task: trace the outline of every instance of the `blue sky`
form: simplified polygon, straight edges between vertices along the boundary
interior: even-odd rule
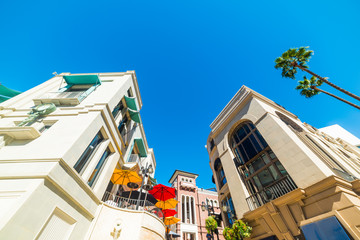
[[[360,30],[360,2],[355,0],[333,1],[237,1],[233,0],[223,1],[144,1],[140,0],[126,1],[17,1],[1,0],[0,5],[0,82],[9,87],[24,91],[52,77],[51,72],[111,72],[136,70],[144,105],[141,113],[149,145],[153,147],[158,164],[156,176],[161,183],[166,183],[175,169],[199,173],[198,186],[206,188],[212,187],[208,155],[204,147],[210,130],[209,125],[241,86],[245,85],[280,104],[306,122],[318,128],[336,123],[360,137],[359,123],[360,111],[321,94],[310,100],[300,96],[295,89],[296,81],[281,78],[280,72],[274,69],[274,59],[290,47],[308,46],[316,52],[310,63],[310,69],[322,76],[329,77],[331,81],[355,93],[360,94]],[[334,91],[327,86],[325,90]]]

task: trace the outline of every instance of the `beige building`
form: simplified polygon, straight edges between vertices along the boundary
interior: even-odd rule
[[[121,73],[75,74],[63,73],[15,97],[0,104],[0,239],[18,240],[25,239],[49,239],[53,240],[72,239],[122,239],[153,239],[160,240],[164,239],[165,227],[160,218],[150,212],[152,205],[144,200],[132,200],[118,195],[125,189],[119,185],[113,184],[110,180],[115,169],[123,168],[137,170],[143,167],[155,170],[156,163],[153,151],[148,145],[139,113],[142,103],[135,72],[130,71]],[[153,176],[153,171],[149,171],[149,175]],[[28,119],[30,111],[32,119]]]
[[[230,101],[211,124],[211,132],[207,141],[207,147],[210,158],[210,166],[213,172],[219,195],[219,201],[222,206],[222,213],[226,224],[230,225],[236,219],[243,219],[253,227],[252,239],[360,239],[360,201],[359,197],[360,189],[360,149],[340,138],[336,139],[307,124],[300,121],[298,117],[271,100],[244,86],[243,86]]]

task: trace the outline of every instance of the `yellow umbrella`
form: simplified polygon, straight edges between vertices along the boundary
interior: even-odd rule
[[[111,181],[115,184],[126,185],[130,182],[134,182],[134,183],[143,181],[142,180],[142,179],[136,172],[129,170],[115,169],[111,178]]]
[[[155,206],[162,209],[168,209],[175,208],[176,204],[177,206],[178,201],[174,199],[169,199],[165,201],[158,201]]]
[[[165,225],[169,225],[174,224],[180,221],[180,219],[172,216],[171,217],[167,217],[164,219],[164,223]]]

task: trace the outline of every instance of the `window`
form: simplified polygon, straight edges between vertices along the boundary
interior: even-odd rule
[[[97,178],[103,167],[108,157],[111,153],[110,149],[108,147],[105,152],[103,154],[95,168],[92,173],[88,181],[89,186],[91,187]]]
[[[211,138],[210,145],[210,153],[215,146],[214,140],[212,139]]]
[[[292,180],[284,167],[278,159],[254,125],[249,122],[243,123],[236,129],[231,137],[230,144],[233,151],[239,164],[239,170],[250,194],[251,202],[256,202],[257,206],[259,206],[271,200],[281,196],[295,189],[296,185]],[[286,186],[287,191],[278,190],[284,188],[283,185]]]
[[[236,218],[236,214],[232,200],[231,195],[229,195],[225,197],[226,198],[222,201],[223,211],[223,212],[225,216],[225,222],[226,226],[231,226]]]
[[[104,139],[100,131],[97,134],[86,149],[77,162],[74,167],[75,169],[80,174],[86,165],[92,154],[96,148],[103,140]]]
[[[219,187],[219,191],[227,182],[225,175],[220,159],[219,158],[215,160],[214,167],[218,180]]]
[[[112,112],[113,117],[116,118],[119,112],[121,112],[124,108],[124,106],[122,100],[120,100],[120,101],[114,108]]]
[[[182,199],[182,222],[184,223],[191,224],[195,224],[195,202],[193,197],[183,195],[181,199]]]
[[[124,136],[125,132],[125,126],[127,125],[128,119],[126,115],[124,117],[120,122],[118,126],[118,129],[122,136]]]
[[[133,97],[133,93],[131,88],[130,87],[127,91],[128,98],[129,97]]]
[[[241,125],[237,129],[232,136],[231,141],[232,142],[231,146],[237,159],[241,164],[245,164],[247,162],[251,159],[261,151],[268,146],[266,142],[258,131],[252,123],[248,122]]]

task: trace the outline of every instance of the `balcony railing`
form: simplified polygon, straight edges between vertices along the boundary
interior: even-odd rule
[[[103,202],[114,207],[125,209],[136,210],[136,206],[139,206],[138,211],[146,211],[152,214],[153,214],[161,219],[163,216],[161,209],[157,208],[152,202],[145,200],[136,200],[123,197],[114,194],[106,191],[102,199]],[[145,193],[141,193],[144,195],[145,197]]]
[[[66,92],[49,92],[40,96],[37,98],[33,100],[35,104],[52,103],[56,105],[76,105],[80,103],[82,99],[86,97],[86,91],[68,91]]]
[[[251,211],[267,203],[296,189],[297,187],[293,180],[288,176],[286,176],[281,179],[264,188],[263,190],[259,191],[247,198],[246,199],[247,203]]]

